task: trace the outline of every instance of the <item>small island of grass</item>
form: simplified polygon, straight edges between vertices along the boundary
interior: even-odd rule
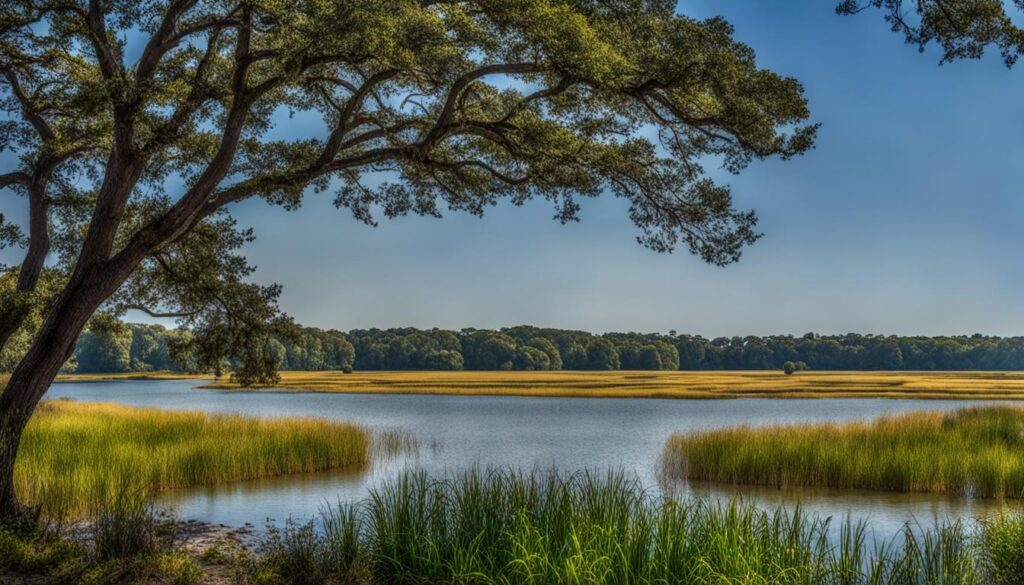
[[[269,387],[303,392],[476,395],[597,398],[670,398],[693,399],[726,398],[887,398],[996,400],[1024,399],[1024,372],[917,372],[803,371],[795,376],[778,371],[579,371],[560,370],[552,371],[362,371],[349,374],[338,371],[280,371],[280,381]],[[244,390],[226,376],[219,381],[206,384],[201,388]]]
[[[48,515],[77,515],[123,488],[128,477],[135,488],[154,493],[170,489],[215,484],[362,465],[370,460],[371,433],[355,424],[311,418],[286,418],[278,419],[126,407],[112,404],[56,400],[41,403],[26,430],[16,465],[15,482],[27,503],[41,506]]]
[[[663,456],[666,476],[736,484],[765,485],[784,488],[813,486],[906,492],[936,492],[983,497],[1019,497],[1024,495],[1024,409],[1003,406],[967,408],[951,412],[919,412],[888,416],[865,422],[778,425],[763,427],[744,426],[674,435],[667,442]]]

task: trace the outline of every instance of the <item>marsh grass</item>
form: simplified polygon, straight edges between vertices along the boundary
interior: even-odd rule
[[[891,542],[869,543],[864,524],[845,521],[833,532],[830,520],[807,515],[800,508],[765,511],[736,502],[716,503],[703,500],[664,500],[645,493],[636,480],[618,472],[560,475],[556,472],[474,471],[453,477],[433,480],[421,473],[407,472],[373,490],[368,499],[358,504],[326,508],[322,513],[322,531],[312,525],[289,524],[275,537],[270,553],[263,556],[263,569],[271,582],[301,583],[312,574],[321,582],[354,583],[651,584],[655,583],[834,584],[1007,584],[1019,582],[1013,559],[1022,557],[1012,538],[1000,536],[1024,528],[1024,517],[1009,514],[973,532],[958,522],[924,530],[907,529]],[[986,554],[982,548],[997,538],[1006,546],[992,546]]]
[[[58,400],[41,403],[25,432],[16,465],[15,478],[20,496],[29,504],[42,506],[44,513],[51,516],[81,516],[99,502],[110,501],[130,478],[133,488],[155,494],[165,490],[325,470],[367,464],[370,457],[370,433],[357,425],[310,418],[278,419],[170,411]]]
[[[969,408],[946,413],[919,412],[885,416],[868,422],[798,424],[757,427],[744,426],[674,435],[667,442],[663,457],[665,474],[670,478],[686,478],[729,483],[793,487],[814,486],[906,492],[940,492],[981,497],[1024,497],[1024,408],[1001,406]]]
[[[351,374],[329,372],[282,372],[277,388],[310,392],[485,395],[628,398],[784,398],[859,397],[946,399],[1024,399],[1024,372],[837,372],[805,371],[791,377],[775,371],[546,371],[538,372],[516,371],[474,371],[358,372]],[[240,389],[237,385],[224,381],[202,387]]]
[[[129,381],[134,380],[138,381],[149,380],[215,380],[212,374],[206,373],[175,372],[169,371],[147,371],[145,372],[101,373],[62,373],[57,376],[55,383],[74,382],[100,382],[124,380]]]

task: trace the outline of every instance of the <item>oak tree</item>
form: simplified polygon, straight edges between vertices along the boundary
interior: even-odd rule
[[[22,429],[91,319],[136,309],[178,319],[202,365],[216,367],[231,357],[241,382],[271,381],[280,358],[267,341],[292,329],[275,304],[279,289],[249,283],[251,268],[237,251],[253,234],[237,226],[229,213],[234,204],[254,197],[289,210],[298,206],[306,192],[326,194],[365,223],[412,213],[438,217],[445,209],[479,214],[500,200],[547,199],[561,222],[576,220],[582,198],[608,194],[626,199],[641,243],[660,252],[681,246],[712,264],[732,263],[757,236],[754,213],[733,208],[729,189],[707,177],[704,166],[710,162],[736,173],[755,158],[796,156],[811,147],[815,132],[799,82],[757,67],[753,50],[734,39],[730,25],[720,18],[699,21],[674,14],[674,1],[657,0],[6,0],[0,8],[0,98],[8,116],[0,120],[0,146],[13,162],[0,173],[2,204],[27,206],[25,225],[0,224],[0,244],[24,244],[25,255],[0,300],[0,349],[42,304],[41,317],[0,398],[0,516],[18,513],[12,473]],[[273,126],[288,111],[318,116],[319,123],[298,125],[284,139]],[[39,298],[38,286],[45,271],[57,274],[55,293]]]

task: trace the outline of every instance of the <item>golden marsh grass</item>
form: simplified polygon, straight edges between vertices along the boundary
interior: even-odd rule
[[[60,374],[57,378],[56,382],[94,382],[124,380],[190,380],[213,379],[213,375],[164,371],[152,371],[146,372],[106,373],[98,373],[82,374],[72,373]]]
[[[1002,406],[968,408],[947,413],[918,412],[887,416],[864,422],[799,424],[758,427],[745,426],[673,435],[666,444],[663,460],[665,474],[671,478],[687,478],[735,484],[767,485],[781,488],[811,486],[909,492],[941,492],[982,497],[1024,497],[1024,408]]]
[[[369,463],[371,434],[357,425],[312,418],[259,418],[236,415],[214,415],[197,412],[175,412],[102,403],[82,403],[60,400],[41,402],[25,432],[16,465],[15,480],[20,495],[28,504],[41,505],[48,514],[79,514],[94,503],[110,497],[127,482],[151,492],[316,471]]]
[[[841,397],[951,399],[1024,399],[1024,372],[803,372],[790,376],[774,371],[620,371],[598,372],[564,371],[520,372],[467,371],[361,372],[350,374],[331,372],[282,372],[281,381],[275,388],[314,392],[486,395],[633,398],[800,398]],[[226,381],[202,387],[236,389],[240,387]]]

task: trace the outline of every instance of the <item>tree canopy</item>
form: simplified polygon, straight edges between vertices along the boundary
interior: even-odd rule
[[[855,14],[871,8],[880,9],[892,30],[903,35],[907,43],[915,45],[922,53],[929,44],[936,43],[943,50],[942,63],[963,59],[980,59],[988,47],[997,49],[1007,66],[1012,66],[1024,52],[1024,28],[1018,25],[1024,15],[1024,0],[842,0],[836,8],[839,14]]]

